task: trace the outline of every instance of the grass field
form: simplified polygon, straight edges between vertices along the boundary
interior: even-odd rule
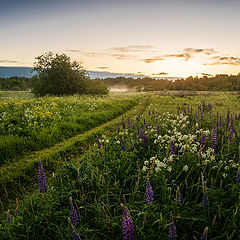
[[[2,199],[2,220],[0,234],[0,239],[80,239],[113,239],[201,239],[223,239],[240,240],[240,160],[240,97],[233,93],[200,93],[157,92],[138,96],[138,104],[133,109],[104,125],[95,128],[89,132],[82,131],[83,134],[65,141],[58,139],[59,144],[47,150],[43,149],[36,154],[19,157],[18,161],[22,169],[29,167],[24,174],[16,177],[12,161],[6,162],[1,168],[1,194],[6,196]],[[44,107],[55,116],[58,111],[51,109],[52,103],[63,104],[62,100],[53,98],[47,106],[43,99],[33,106]],[[112,97],[121,103],[130,104],[123,112],[137,102],[122,95],[120,100],[116,95]],[[82,109],[88,110],[91,99],[87,98],[82,104]],[[11,200],[17,196],[18,191],[21,199],[15,203]],[[17,114],[21,113],[27,106],[24,102]],[[5,103],[5,109],[10,109],[12,102]],[[101,108],[102,104],[96,106],[96,117]],[[114,105],[109,108],[109,113],[115,111]],[[70,116],[69,112],[63,112],[62,116]],[[88,118],[83,117],[82,122],[89,122]],[[61,125],[64,117],[56,122]],[[110,103],[108,98],[101,101]],[[9,211],[5,211],[6,209],[6,200]],[[94,103],[99,104],[99,99]]]

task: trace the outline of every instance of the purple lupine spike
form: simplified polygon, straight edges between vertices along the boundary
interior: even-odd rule
[[[175,202],[181,202],[182,199],[181,196],[179,187],[177,187],[176,196],[174,199]]]
[[[231,129],[234,130],[234,120],[232,115],[231,118]]]
[[[7,212],[7,221],[5,222],[10,223],[12,222],[9,210]]]
[[[160,132],[160,128],[158,124],[157,129],[157,134],[161,133]]]
[[[120,127],[118,123],[117,125],[117,131],[119,134],[120,131]]]
[[[134,130],[135,128],[135,124],[133,122],[132,127]]]
[[[73,236],[73,239],[76,240],[81,240],[80,235],[77,233],[76,232],[71,222],[71,220],[68,216],[68,222],[70,230]]]
[[[175,153],[175,141],[173,141],[175,140],[171,141],[171,155],[174,155]]]
[[[98,137],[97,140],[99,150],[101,147],[101,143]]]
[[[180,113],[179,114],[179,109],[178,112],[178,117]]]
[[[126,147],[124,143],[124,139],[121,147],[121,151],[125,151],[126,149]]]
[[[146,194],[146,201],[148,205],[154,201],[153,195],[154,195],[152,188],[152,186],[150,184],[149,178],[147,181]]]
[[[233,130],[231,128],[229,138],[231,141],[233,137]]]
[[[148,142],[148,138],[146,133],[145,133],[144,138],[144,142],[147,146]]]
[[[79,220],[78,216],[77,211],[72,201],[72,197],[70,197],[70,216],[71,224],[74,225],[74,226],[79,224]]]
[[[122,224],[123,230],[122,228],[123,238],[125,240],[133,240],[134,238],[133,225],[131,217],[129,212],[127,208],[122,204],[121,203],[122,213]]]
[[[207,226],[204,230],[201,240],[207,240],[208,228]]]
[[[228,109],[227,114],[227,118],[226,129],[228,129],[230,120],[230,113]]]
[[[140,131],[140,138],[143,139],[143,130],[141,126]]]
[[[200,148],[203,153],[204,151],[206,141],[206,137],[207,136],[203,135],[200,140]]]
[[[43,169],[42,164],[39,158],[38,163],[38,177],[39,189],[40,193],[44,193],[47,192],[46,180],[44,168]]]
[[[214,151],[215,152],[216,151],[217,137],[217,127],[214,127],[212,137],[212,146],[211,147]]]
[[[236,179],[237,182],[240,182],[240,167],[239,167],[237,172]]]
[[[151,115],[151,111],[149,109],[149,117]]]
[[[195,131],[194,138],[194,142],[196,145],[198,137],[198,133],[196,132]]]
[[[176,235],[177,231],[176,226],[173,220],[172,211],[170,211],[170,216],[169,231],[169,238],[172,238],[170,239],[175,238],[178,236]]]
[[[207,192],[205,191],[201,201],[201,205],[209,206],[208,205],[208,201]]]
[[[238,119],[240,119],[240,114],[239,112]]]
[[[122,118],[122,124],[124,131],[126,127],[125,125],[125,121],[123,116]]]

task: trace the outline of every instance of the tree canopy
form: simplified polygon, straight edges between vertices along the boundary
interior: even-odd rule
[[[85,70],[83,68],[79,63],[75,61],[71,61],[70,57],[65,54],[53,54],[51,51],[40,56],[36,57],[36,62],[34,62],[33,72],[36,73],[34,77],[33,90],[34,94],[38,96],[51,95],[58,95],[56,96],[88,93],[93,94],[106,94],[108,91],[106,86],[101,82],[95,83],[93,84],[87,75]]]

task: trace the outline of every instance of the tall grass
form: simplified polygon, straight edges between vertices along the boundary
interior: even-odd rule
[[[7,215],[2,225],[1,235],[2,239],[71,239],[73,236],[68,224],[68,219],[70,212],[69,198],[73,198],[73,203],[77,211],[80,223],[74,227],[74,232],[78,233],[82,239],[122,239],[122,219],[121,202],[127,207],[133,223],[134,235],[136,239],[169,239],[169,230],[174,221],[177,239],[201,239],[204,229],[208,226],[208,239],[239,239],[240,233],[239,225],[240,219],[239,209],[240,205],[240,185],[236,177],[240,167],[239,156],[239,117],[234,114],[233,122],[227,128],[227,119],[226,112],[220,112],[216,106],[210,107],[202,104],[192,105],[193,109],[190,113],[190,107],[179,100],[175,105],[170,107],[175,113],[163,113],[158,111],[167,98],[155,97],[144,114],[137,114],[131,119],[128,127],[128,117],[124,118],[126,129],[122,128],[124,124],[120,123],[120,133],[116,130],[115,134],[99,136],[99,140],[77,159],[76,163],[67,163],[56,172],[52,178],[48,180],[48,192],[44,194],[35,193],[20,204],[18,216],[14,217],[14,209],[10,211],[12,218],[12,223],[6,223]],[[212,130],[222,115],[222,126],[218,125],[216,151],[212,150]],[[146,202],[146,190],[148,179],[152,186],[154,202]],[[231,137],[231,129],[237,130],[237,134]],[[141,127],[144,133],[145,138],[140,137]],[[181,197],[181,201],[175,201],[178,193]],[[205,140],[203,144],[203,135]]]

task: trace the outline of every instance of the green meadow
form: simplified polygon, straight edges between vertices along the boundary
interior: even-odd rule
[[[102,97],[78,96],[33,98],[28,94],[5,96],[1,95],[0,108],[0,198],[1,207],[0,239],[148,239],[208,239],[236,240],[240,238],[240,159],[240,96],[235,92],[220,92],[162,91],[145,93],[120,93]]]

